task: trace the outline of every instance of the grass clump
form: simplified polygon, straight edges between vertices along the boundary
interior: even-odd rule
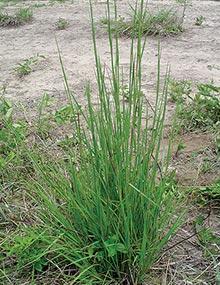
[[[144,10],[143,12],[137,11],[134,14],[133,12],[130,20],[126,20],[122,17],[120,17],[116,20],[108,19],[106,18],[101,20],[101,22],[104,26],[108,26],[108,22],[111,21],[111,28],[113,33],[117,33],[121,36],[127,36],[129,37],[138,35],[138,27],[142,24],[142,35],[162,35],[160,36],[176,35],[183,32],[182,20],[178,19],[175,12],[171,10],[163,9],[153,14],[148,10]]]
[[[31,21],[33,17],[33,11],[29,8],[20,8],[16,13],[16,15],[15,15],[19,22],[19,23],[23,24]]]
[[[62,18],[58,18],[60,19],[56,22],[56,28],[59,30],[64,30],[68,28],[69,27],[69,23],[66,19]]]
[[[0,26],[4,27],[11,26],[17,26],[22,25],[29,22],[33,19],[33,13],[31,9],[29,8],[21,8],[14,14],[16,15],[8,15],[7,13],[1,12],[0,13]]]
[[[175,201],[175,194],[168,190],[166,174],[170,156],[169,152],[164,156],[163,163],[159,160],[166,106],[167,94],[167,77],[164,86],[160,86],[160,64],[158,60],[158,71],[156,101],[152,120],[148,119],[149,109],[141,88],[142,84],[142,58],[144,51],[144,45],[141,40],[143,25],[138,26],[137,40],[132,39],[130,58],[130,73],[127,79],[127,103],[121,100],[121,84],[126,80],[121,76],[119,46],[117,37],[113,40],[112,30],[109,21],[109,44],[111,52],[111,74],[107,79],[98,54],[93,16],[91,6],[93,39],[95,57],[99,107],[92,103],[92,93],[88,85],[86,89],[87,108],[82,108],[70,90],[61,56],[60,58],[65,86],[70,103],[71,109],[66,110],[68,115],[72,111],[72,117],[73,136],[75,140],[75,151],[71,152],[63,161],[50,160],[43,154],[29,153],[34,170],[26,186],[37,206],[36,217],[38,224],[32,230],[31,226],[24,241],[13,238],[11,246],[15,258],[19,259],[20,254],[30,249],[31,254],[26,254],[22,260],[22,269],[32,267],[33,271],[37,269],[42,270],[49,262],[59,268],[69,268],[72,273],[71,279],[74,284],[143,284],[146,272],[160,255],[162,249],[178,227],[180,220],[174,217]],[[144,1],[141,1],[140,7],[143,12]],[[110,17],[110,6],[108,2],[107,9]],[[5,252],[8,246],[4,245]],[[38,259],[40,264],[35,265]],[[29,234],[34,231],[34,235]]]
[[[195,25],[200,26],[204,23],[205,19],[205,17],[201,15],[197,17],[196,17],[195,21]]]
[[[14,69],[17,75],[21,78],[29,74],[33,71],[33,67],[38,63],[40,59],[44,59],[46,58],[42,55],[37,54],[37,55],[24,60],[24,61],[18,64]]]

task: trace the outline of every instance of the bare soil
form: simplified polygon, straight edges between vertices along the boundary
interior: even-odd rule
[[[32,105],[46,92],[60,101],[65,100],[62,75],[55,40],[55,35],[59,44],[70,84],[80,102],[84,103],[84,87],[88,79],[95,86],[93,47],[92,43],[88,1],[74,1],[61,4],[56,4],[39,8],[34,8],[34,18],[31,23],[19,27],[5,28],[0,28],[0,85],[7,85],[7,96],[14,101]],[[217,85],[220,81],[220,1],[195,1],[187,8],[184,26],[185,32],[175,37],[169,37],[163,38],[161,44],[162,50],[161,71],[162,75],[166,72],[167,63],[171,68],[171,75],[177,79],[188,79],[197,82],[206,82],[213,80]],[[147,46],[143,62],[145,70],[143,87],[147,92],[149,99],[153,100],[155,81],[157,70],[157,59],[158,39],[154,37],[148,37]],[[46,60],[35,68],[34,72],[20,79],[15,74],[14,67],[23,60],[37,54],[45,55]],[[105,30],[99,27],[97,33],[97,45],[103,62],[108,65],[110,56],[108,45],[108,39]],[[129,63],[130,39],[123,38],[120,42],[121,54],[121,63],[125,71]],[[29,6],[39,3],[48,4],[50,1],[20,1],[15,5],[10,5],[4,8],[10,12],[24,5]],[[94,13],[98,23],[100,18],[105,17],[105,1],[96,1]],[[130,11],[128,3],[134,3],[134,1],[122,0],[118,2],[120,16],[127,16]],[[172,6],[176,1],[167,1],[149,0],[149,9],[156,9],[162,6]],[[56,31],[55,24],[60,17],[69,21],[70,25],[66,30]],[[204,16],[205,20],[202,26],[195,26],[195,18],[200,15]],[[182,14],[182,7],[175,5],[178,13]]]

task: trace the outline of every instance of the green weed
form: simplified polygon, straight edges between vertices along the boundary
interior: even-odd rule
[[[56,22],[56,28],[59,30],[64,30],[68,28],[69,24],[69,23],[66,19],[62,18],[58,18],[60,19]]]
[[[220,200],[220,180],[211,185],[203,187],[199,187],[199,189],[195,190],[199,198],[200,196],[201,201],[206,201]]]
[[[36,135],[37,133],[40,137],[40,138],[44,139],[48,138],[50,131],[52,127],[52,116],[48,112],[47,108],[51,105],[52,101],[52,100],[48,94],[46,93],[44,93],[38,105],[38,111],[36,127]]]
[[[186,80],[177,81],[171,78],[170,77],[169,84],[168,92],[169,100],[172,102],[179,103],[183,103],[185,100],[185,95],[186,97],[190,95],[192,91],[192,84],[190,81]]]
[[[51,112],[51,110],[49,109],[52,105],[53,101],[51,97],[46,93],[44,93],[39,103],[37,109],[37,117],[35,133],[42,139],[45,140],[50,137],[50,133],[53,128],[54,128],[58,129],[59,127],[66,126],[73,121],[74,117],[74,115],[72,111],[72,107],[69,103],[59,108],[55,111]]]
[[[54,117],[55,121],[60,125],[64,124],[68,122],[72,122],[74,118],[74,115],[72,111],[72,106],[69,104],[67,104],[56,111]]]
[[[201,167],[200,168],[200,173],[205,173],[210,172],[213,168],[213,163],[209,160],[211,159],[205,158],[202,163]]]
[[[48,260],[44,256],[45,249],[47,251],[44,246],[45,244],[43,238],[46,238],[43,232],[38,232],[33,229],[30,231],[26,231],[23,235],[17,236],[19,235],[12,235],[10,241],[6,243],[3,243],[2,247],[5,252],[7,252],[7,257],[11,259],[15,256],[18,257],[16,261],[16,267],[19,272],[28,262],[31,268],[37,272],[42,272],[48,264]]]
[[[220,87],[214,86],[212,83],[208,84],[197,84],[195,94],[192,90],[191,84],[185,81],[175,82],[177,81],[170,81],[169,94],[171,100],[177,103],[177,115],[180,123],[180,127],[187,131],[192,131],[197,129],[206,130],[213,130],[218,132],[219,125],[220,119],[220,96],[219,98],[220,91]]]
[[[179,153],[181,153],[186,147],[186,146],[182,140],[181,139],[178,143],[175,155],[174,156],[174,157],[178,157]]]
[[[38,63],[40,59],[44,59],[46,58],[42,55],[38,55],[34,56],[24,60],[23,62],[18,64],[14,69],[17,74],[20,78],[29,74],[33,71],[33,67]]]
[[[15,15],[19,23],[23,24],[28,22],[32,20],[33,16],[33,11],[29,8],[20,8],[16,13]]]
[[[5,98],[4,99],[4,95],[2,95],[0,98],[1,99],[0,102],[0,112],[1,116],[0,119],[0,123],[3,124],[8,122],[11,121],[12,117],[12,115],[13,107],[11,102]],[[3,93],[4,94],[4,90]]]
[[[188,130],[192,130],[197,129],[207,130],[211,129],[216,130],[219,128],[220,116],[220,100],[219,96],[220,88],[215,86],[211,84],[198,84],[197,87],[197,92],[191,100],[180,112],[180,117],[183,122],[183,126]]]
[[[200,26],[202,25],[205,20],[205,17],[201,15],[197,17],[196,16],[195,25]]]
[[[33,17],[33,13],[31,9],[29,8],[21,8],[14,14],[16,15],[8,15],[7,13],[1,12],[0,13],[0,26],[4,27],[9,26],[17,26],[22,25],[31,21]]]
[[[200,215],[196,220],[195,222],[195,226],[198,237],[199,245],[203,248],[204,254],[207,258],[216,259],[216,264],[219,257],[219,252],[220,240],[220,236],[216,234],[215,233],[211,228],[204,225],[205,218],[204,217]]]

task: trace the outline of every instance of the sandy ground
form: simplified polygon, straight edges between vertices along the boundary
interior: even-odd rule
[[[92,85],[95,85],[94,68],[94,62],[89,15],[89,8],[88,1],[71,1],[74,3],[58,4],[34,9],[34,19],[32,23],[17,28],[0,28],[0,85],[7,85],[6,96],[15,102],[19,102],[32,106],[45,92],[62,102],[65,98],[62,75],[55,42],[55,36],[57,37],[64,61],[70,84],[80,102],[83,103],[84,99],[83,93],[86,81],[90,80]],[[220,1],[193,1],[186,11],[185,32],[178,36],[164,38],[161,43],[162,49],[161,74],[165,73],[167,63],[171,68],[171,75],[177,79],[189,79],[194,81],[205,82],[212,80],[216,83],[220,83]],[[153,100],[155,80],[157,69],[157,50],[158,42],[156,38],[149,37],[143,63],[145,70],[143,82],[143,88],[151,101]],[[32,73],[20,80],[13,70],[19,62],[37,54],[45,55],[46,59],[38,65]],[[108,65],[110,57],[106,32],[98,27],[97,42],[100,54],[104,63]],[[122,39],[120,43],[121,53],[121,63],[125,70],[129,63],[129,55],[130,39]],[[105,15],[105,1],[95,1],[95,17],[97,21]],[[67,30],[56,31],[55,24],[59,17],[66,19],[71,23]],[[9,5],[6,9],[10,11],[22,5],[33,5],[37,3],[47,4],[47,1],[22,1],[15,5]],[[128,4],[135,1],[120,0],[119,5],[119,15],[125,15],[129,12]],[[170,5],[176,1],[167,1],[149,0],[149,8],[156,8],[162,5]],[[195,18],[201,15],[206,19],[201,27],[195,26]],[[183,8],[177,6],[179,14]]]

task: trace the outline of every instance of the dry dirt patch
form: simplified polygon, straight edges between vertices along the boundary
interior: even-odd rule
[[[70,83],[80,102],[84,102],[83,94],[85,83],[88,79],[95,85],[94,68],[94,62],[89,15],[89,6],[87,1],[67,1],[66,3],[34,8],[34,18],[32,23],[16,28],[0,28],[1,43],[0,48],[0,85],[7,85],[7,96],[14,101],[21,102],[27,104],[32,104],[41,97],[44,92],[56,97],[61,101],[66,99],[63,90],[63,84],[55,41],[55,34],[58,40]],[[213,79],[216,84],[220,82],[220,28],[219,24],[220,6],[219,1],[193,1],[186,11],[185,32],[176,37],[169,37],[162,39],[162,74],[164,74],[168,63],[171,67],[171,75],[177,79],[188,79],[196,81],[205,82]],[[150,100],[153,100],[157,60],[157,39],[149,36],[143,65],[146,70],[143,89],[146,90]],[[21,80],[16,77],[13,70],[17,63],[36,54],[43,54],[47,59],[47,64]],[[98,28],[97,41],[99,51],[104,63],[109,64],[110,56],[108,46],[107,36],[104,30]],[[130,39],[122,39],[120,43],[121,53],[121,62],[126,71],[129,61]],[[100,18],[105,16],[105,8],[104,1],[98,1],[95,5],[95,16],[98,22]],[[70,25],[66,30],[59,31],[55,30],[55,24],[60,17],[64,18],[69,21]],[[173,5],[174,1],[149,1],[150,8],[155,9],[163,5]],[[126,15],[129,11],[128,1],[119,1],[119,15]],[[13,10],[23,5],[27,6],[36,4],[36,1],[21,1],[16,6],[9,5],[6,9]],[[200,15],[205,16],[205,22],[201,27],[195,26],[195,18]],[[40,1],[48,5],[49,1]],[[181,12],[181,7],[176,7]]]

